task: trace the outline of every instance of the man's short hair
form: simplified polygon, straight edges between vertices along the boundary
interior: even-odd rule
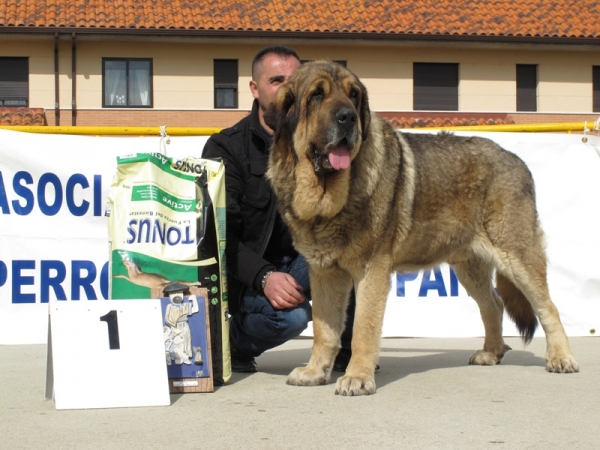
[[[293,57],[300,61],[299,57],[295,50],[289,47],[282,45],[270,45],[258,51],[254,58],[252,62],[252,79],[255,79],[255,73],[257,65],[263,60],[266,55],[273,54],[283,57]]]

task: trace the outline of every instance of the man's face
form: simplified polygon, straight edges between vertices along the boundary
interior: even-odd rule
[[[293,56],[281,56],[274,54],[267,54],[257,66],[255,71],[254,78],[250,83],[250,87],[253,97],[258,100],[259,106],[259,119],[261,123],[266,130],[271,131],[269,127],[264,124],[263,115],[267,107],[273,100],[280,86],[285,83],[295,70],[300,67],[301,63]]]

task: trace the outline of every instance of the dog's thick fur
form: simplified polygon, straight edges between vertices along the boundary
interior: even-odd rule
[[[579,370],[556,309],[549,296],[546,275],[546,257],[535,205],[534,183],[527,167],[518,157],[485,138],[460,137],[445,133],[435,135],[398,133],[385,121],[370,112],[366,89],[354,73],[328,60],[304,64],[280,89],[264,118],[274,132],[268,176],[278,197],[280,213],[291,230],[295,246],[308,260],[313,304],[314,345],[308,366],[296,368],[287,378],[290,385],[321,385],[329,382],[333,361],[338,351],[350,291],[354,286],[357,296],[351,359],[345,375],[337,380],[336,392],[345,396],[375,393],[374,369],[377,361],[384,312],[392,271],[412,271],[446,262],[453,267],[460,281],[479,306],[485,329],[484,347],[470,357],[470,364],[497,365],[510,348],[503,342],[502,321],[504,307],[515,322],[526,343],[531,340],[539,319],[547,338],[547,370],[551,372],[575,372]],[[495,271],[497,293],[492,280]]]

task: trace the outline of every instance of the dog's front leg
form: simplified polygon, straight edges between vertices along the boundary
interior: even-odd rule
[[[329,381],[334,360],[340,348],[340,338],[345,321],[349,297],[353,282],[351,276],[339,268],[315,268],[310,267],[309,272],[311,287],[314,342],[310,359],[307,367],[299,367],[293,370],[288,377],[287,383],[291,385],[311,386],[327,384]]]
[[[391,277],[391,264],[386,256],[377,256],[367,263],[364,277],[359,282],[356,294],[356,308],[352,341],[352,355],[345,375],[337,380],[336,394],[353,396],[374,394],[376,390],[374,374],[378,358],[383,321]]]

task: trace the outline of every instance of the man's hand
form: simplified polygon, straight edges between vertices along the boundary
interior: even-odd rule
[[[305,301],[305,299],[302,293],[303,289],[291,275],[283,272],[272,272],[267,278],[265,285],[264,292],[267,298],[275,309],[283,309],[292,308]]]

